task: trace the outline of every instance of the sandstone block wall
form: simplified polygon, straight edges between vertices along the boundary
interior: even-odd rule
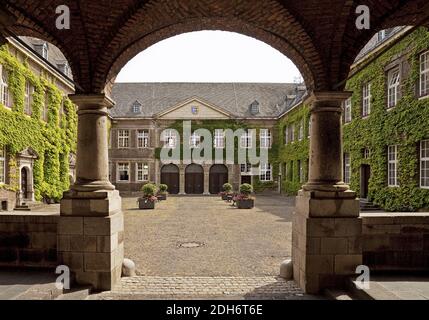
[[[53,268],[58,265],[57,258],[57,227],[59,215],[30,213],[22,214],[10,213],[12,214],[4,214],[0,215],[0,267],[24,267]]]
[[[371,271],[427,271],[429,268],[429,214],[415,213],[386,213],[374,214],[366,213],[361,215],[363,223],[363,263],[369,267]]]

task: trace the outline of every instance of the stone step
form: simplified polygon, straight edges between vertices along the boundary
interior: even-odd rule
[[[354,300],[352,296],[346,291],[341,289],[326,289],[325,292],[325,294],[328,299],[335,300],[345,301],[350,300]]]
[[[80,287],[76,287],[69,290],[64,290],[63,294],[59,295],[55,300],[84,300],[88,298],[92,291],[92,287],[90,286],[78,286]]]
[[[399,297],[387,290],[383,287],[377,283],[373,281],[370,282],[369,288],[359,288],[356,282],[353,278],[350,278],[348,282],[348,287],[350,294],[360,300],[399,300]]]

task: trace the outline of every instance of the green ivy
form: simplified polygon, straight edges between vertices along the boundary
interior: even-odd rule
[[[13,104],[11,110],[0,104],[0,147],[6,147],[11,158],[9,162],[9,176],[10,184],[2,187],[14,190],[19,189],[19,174],[15,155],[28,147],[34,149],[38,155],[33,168],[35,199],[50,198],[59,201],[63,192],[69,189],[69,152],[76,152],[77,122],[76,108],[68,98],[63,99],[62,92],[57,87],[42,76],[35,75],[30,69],[26,61],[21,62],[9,52],[7,45],[0,47],[0,63],[9,73],[9,89]],[[34,89],[32,97],[31,116],[24,114],[25,86],[26,81],[30,82]],[[45,101],[47,102],[47,123],[41,119]],[[64,113],[60,119],[60,110],[63,103]]]
[[[241,129],[245,130],[250,129],[257,129],[256,136],[259,137],[259,130],[268,127],[258,124],[251,124],[238,120],[192,120],[192,131],[200,129],[208,129],[212,134],[214,136],[215,129],[221,129],[225,130],[230,129],[234,131]],[[258,176],[253,176],[253,187],[256,193],[269,189],[277,188],[277,182],[273,181],[266,182],[264,181],[260,181]],[[268,154],[269,160],[272,166],[272,177],[275,178],[278,174],[278,168],[276,159],[278,158],[278,144],[273,143],[271,148],[269,149]],[[183,120],[177,120],[167,127],[170,129],[174,129],[179,132],[180,136],[183,137]],[[238,165],[238,153],[239,143],[238,139],[235,139],[234,146],[234,150],[235,156],[234,163]],[[274,143],[278,138],[275,126],[271,133]],[[160,160],[161,147],[155,150],[155,157]],[[181,141],[180,149],[181,151],[181,156],[183,156],[183,141]],[[260,140],[258,137],[256,143],[257,150],[259,150]],[[215,156],[215,148],[212,149],[213,161]]]
[[[278,140],[279,147],[278,164],[284,168],[286,167],[287,174],[283,171],[281,185],[282,194],[283,193],[294,196],[301,187],[299,168],[298,161],[302,162],[304,177],[305,181],[308,174],[309,142],[308,135],[308,125],[310,116],[308,107],[304,105],[304,107],[293,109],[285,117],[281,118],[278,124],[277,129],[282,138]],[[285,130],[293,125],[295,141],[285,144]],[[298,142],[299,129],[299,125],[303,122],[304,128],[304,136],[302,140]]]
[[[371,177],[369,183],[369,199],[386,210],[395,211],[414,211],[429,207],[429,190],[419,188],[419,164],[418,145],[420,140],[429,138],[429,99],[418,100],[416,93],[419,79],[419,53],[429,48],[429,34],[425,28],[420,28],[393,46],[351,77],[346,84],[346,89],[353,91],[352,102],[352,122],[343,126],[344,153],[350,153],[351,161],[351,189],[360,193],[360,169],[362,164],[369,164],[371,168]],[[401,99],[393,109],[387,110],[386,84],[387,78],[385,67],[393,62],[404,54],[410,66],[410,74],[407,78],[402,80],[401,93]],[[280,161],[284,163],[290,163],[293,167],[292,179],[284,179],[283,189],[286,193],[293,194],[301,187],[297,181],[297,171],[296,160],[308,159],[309,144],[307,140],[282,147],[279,154]],[[399,165],[398,169],[399,187],[387,187],[387,149],[388,145],[398,145],[398,155]],[[303,118],[308,119],[308,106],[303,106],[291,112],[280,121],[279,130],[283,132],[285,125],[295,123]],[[362,93],[362,85],[371,82],[371,114],[365,118],[361,117]],[[362,150],[369,147],[370,157],[365,160]]]

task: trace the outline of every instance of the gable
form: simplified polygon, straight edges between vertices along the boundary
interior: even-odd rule
[[[159,114],[158,113],[158,117],[164,119],[228,119],[231,117],[229,113],[225,111],[220,108],[207,103],[195,98],[187,101],[179,105],[169,109]]]

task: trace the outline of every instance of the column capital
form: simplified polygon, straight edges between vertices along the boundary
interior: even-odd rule
[[[88,110],[108,108],[112,108],[115,104],[115,103],[111,98],[104,94],[70,94],[69,96],[70,100],[78,106],[80,110]]]
[[[304,104],[308,104],[316,102],[340,102],[340,103],[352,96],[353,92],[351,91],[314,91],[305,99]]]

